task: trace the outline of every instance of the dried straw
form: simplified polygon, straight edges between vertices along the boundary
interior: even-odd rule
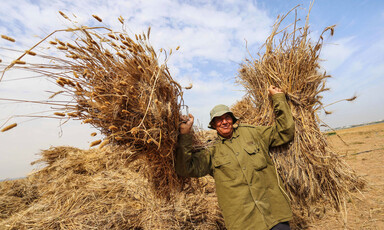
[[[136,158],[143,157],[148,163],[150,172],[147,174],[158,194],[166,196],[173,190],[181,189],[184,179],[180,179],[176,174],[173,166],[174,150],[177,139],[177,134],[180,114],[180,108],[183,103],[181,86],[173,80],[166,65],[169,55],[164,51],[165,59],[163,64],[159,63],[158,54],[149,42],[150,28],[147,33],[137,34],[132,39],[125,30],[118,32],[106,27],[88,27],[75,25],[71,28],[54,31],[24,53],[4,69],[17,68],[37,73],[57,83],[62,89],[51,96],[52,98],[59,94],[70,95],[66,100],[56,105],[54,115],[58,117],[78,119],[95,127],[103,134],[106,143],[129,146],[136,154]],[[31,50],[43,44],[57,32],[64,32],[70,35],[73,40],[64,42],[58,39],[51,40],[48,45],[54,48],[53,53],[48,56]],[[26,63],[21,60],[26,54],[31,54],[48,61],[40,64]],[[104,140],[99,140],[91,143],[91,147],[100,144]],[[92,15],[97,21],[102,21],[98,16]],[[71,20],[62,12],[58,12],[65,18]],[[107,31],[104,34],[98,31]],[[24,64],[23,66],[14,64]]]
[[[37,199],[38,199],[37,186],[29,179],[17,179],[19,180],[8,181],[4,181],[0,183],[0,221],[6,219],[16,213],[25,209]]]
[[[103,149],[80,150],[72,147],[55,147],[41,152],[42,158],[36,162],[46,166],[26,178],[15,181],[0,182],[0,229],[203,229],[224,229],[224,222],[217,206],[213,180],[208,178],[193,181],[184,191],[176,194],[167,200],[158,198],[151,188],[150,184],[145,177],[147,163],[140,160],[132,161],[134,153],[125,149],[114,147],[107,147]]]
[[[319,57],[323,41],[323,36],[326,31],[334,32],[334,26],[328,27],[324,30],[317,42],[310,41],[309,34],[308,15],[305,26],[298,28],[296,17],[293,25],[278,32],[280,25],[288,14],[278,19],[274,26],[271,34],[264,44],[265,51],[259,54],[259,59],[249,60],[242,64],[239,71],[238,80],[246,89],[246,96],[233,106],[233,111],[244,122],[256,125],[271,125],[275,119],[267,89],[271,85],[275,85],[284,91],[293,114],[296,128],[294,140],[288,145],[272,149],[271,153],[276,167],[291,200],[297,218],[295,224],[302,228],[305,224],[304,219],[316,217],[318,210],[324,210],[323,206],[329,204],[339,211],[344,200],[354,188],[361,188],[365,182],[336,154],[328,146],[326,138],[319,129],[320,120],[316,113],[322,108],[321,95],[326,90],[325,81],[330,76],[320,70]]]

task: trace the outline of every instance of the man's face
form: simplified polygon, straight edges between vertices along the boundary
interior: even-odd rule
[[[213,121],[213,128],[215,128],[219,135],[220,135],[225,138],[229,138],[232,136],[233,130],[233,120],[230,114],[228,113],[225,114],[219,117],[215,117]]]

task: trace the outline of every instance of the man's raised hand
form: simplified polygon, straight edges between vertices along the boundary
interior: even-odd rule
[[[188,116],[184,115],[181,116],[181,122],[179,126],[179,130],[180,134],[186,134],[190,133],[194,122],[194,116],[192,114],[188,114]]]
[[[271,96],[277,93],[283,93],[283,91],[279,88],[275,86],[271,85],[270,85],[268,89],[269,95]]]

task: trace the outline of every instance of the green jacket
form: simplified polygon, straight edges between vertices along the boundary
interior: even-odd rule
[[[284,94],[276,94],[272,97],[276,119],[274,126],[254,126],[242,124],[235,128],[231,139],[225,139],[219,136],[212,147],[192,154],[192,135],[184,134],[179,136],[176,158],[176,171],[180,176],[199,177],[209,174],[214,176],[219,205],[222,210],[227,229],[269,229],[280,222],[292,220],[292,214],[289,201],[283,188],[273,163],[268,153],[270,147],[279,146],[292,140],[294,133],[294,121]]]

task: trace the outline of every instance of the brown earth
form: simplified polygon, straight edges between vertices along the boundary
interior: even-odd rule
[[[341,130],[337,130],[336,134],[328,136],[329,143],[334,149],[338,153],[345,158],[346,162],[355,170],[357,174],[361,176],[367,181],[367,185],[362,191],[353,193],[353,199],[347,200],[346,205],[347,214],[345,218],[342,214],[332,211],[328,211],[322,220],[315,222],[310,229],[312,230],[325,229],[374,229],[380,230],[384,229],[384,178],[384,123],[378,124],[368,125]]]

